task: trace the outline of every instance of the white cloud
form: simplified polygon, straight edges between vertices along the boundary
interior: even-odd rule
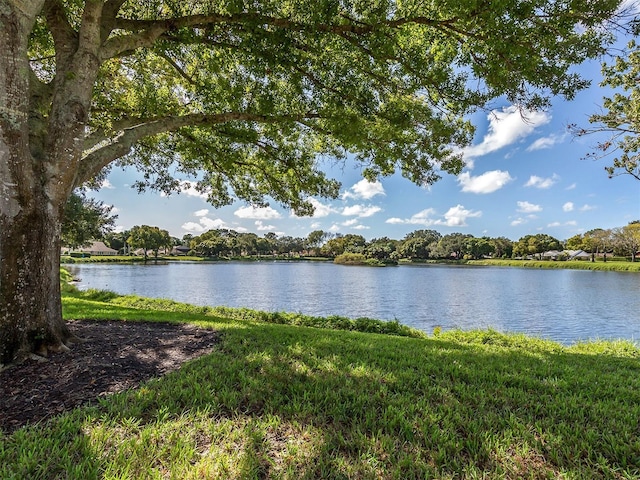
[[[574,183],[572,184],[565,189],[567,190],[573,190],[578,186],[576,185],[578,184]]]
[[[202,193],[195,189],[195,183],[187,181],[180,181],[179,193],[182,193],[188,196],[196,197],[201,198],[206,200],[208,196],[207,192]],[[165,196],[167,195],[161,192],[161,196]]]
[[[524,219],[520,217],[514,220],[509,224],[512,226],[516,226],[527,223],[527,220]]]
[[[547,228],[552,228],[566,226],[576,226],[578,222],[574,221],[569,221],[564,223],[564,224],[560,222],[555,221],[557,222],[548,223]]]
[[[544,178],[534,175],[532,175],[524,186],[527,187],[534,187],[540,189],[548,189],[556,183],[560,176],[554,174],[549,178]]]
[[[109,213],[112,214],[117,214],[121,212],[121,211],[119,208],[112,205],[105,205],[106,207],[110,207],[110,209]]]
[[[357,218],[355,219],[351,219],[346,221],[340,224],[344,227],[347,227],[353,230],[362,230],[371,229],[369,228],[371,227],[360,224],[358,219]]]
[[[125,231],[125,227],[121,225],[117,225],[116,227],[115,225],[114,232],[117,233],[121,233]]]
[[[202,217],[206,216],[209,212],[209,209],[203,209],[196,211],[193,215],[197,217]]]
[[[194,222],[186,222],[180,227],[184,230],[195,233],[201,233],[209,230],[216,229],[233,229],[239,232],[246,232],[248,229],[241,227],[233,227],[231,226],[221,219],[212,219],[208,217],[204,216],[200,218],[198,223]]]
[[[342,212],[342,215],[347,216],[356,216],[362,218],[369,217],[374,215],[382,210],[380,207],[376,206],[352,205],[354,206],[345,207]]]
[[[200,223],[206,230],[215,229],[231,229],[231,226],[221,219],[212,219],[207,217],[203,217],[200,219]]]
[[[564,212],[570,212],[574,210],[574,204],[571,202],[566,202],[563,206],[562,208]]]
[[[538,212],[542,211],[542,207],[539,205],[533,204],[529,202],[525,201],[518,201],[517,203],[518,207],[517,211],[525,213],[531,213]]]
[[[395,217],[387,219],[385,223],[394,224],[405,224],[427,226],[440,225],[454,227],[458,227],[467,226],[466,221],[468,218],[479,217],[482,215],[482,211],[473,211],[465,209],[464,206],[458,204],[454,207],[452,207],[444,214],[443,219],[432,218],[436,215],[436,211],[432,208],[426,209],[419,212],[407,219],[403,219]]]
[[[194,222],[187,222],[183,224],[182,224],[181,228],[189,232],[200,233],[204,231],[205,229],[203,226],[198,223]]]
[[[469,172],[462,173],[458,178],[458,182],[462,187],[462,191],[480,194],[487,194],[497,191],[508,183],[513,180],[508,171],[495,170],[486,172],[478,176],[472,177]]]
[[[340,227],[336,224],[333,224],[328,230],[333,233],[336,233],[340,231]]]
[[[345,199],[350,198],[369,200],[377,195],[386,195],[383,187],[380,181],[370,182],[366,179],[362,179],[351,187],[351,188],[341,196]]]
[[[299,216],[292,211],[290,216],[293,218],[320,218],[325,217],[333,213],[337,213],[335,209],[329,205],[326,205],[314,198],[310,198],[308,201],[312,204],[314,208],[314,212],[311,217]]]
[[[262,221],[260,220],[256,220],[255,223],[256,226],[258,231],[272,231],[276,229],[276,226],[272,225],[264,225]]]
[[[550,122],[551,116],[544,112],[540,112],[520,111],[515,105],[498,110],[493,110],[487,117],[489,122],[488,131],[480,144],[469,147],[463,150],[465,160],[469,163],[470,159],[490,153],[512,144],[532,133],[538,127]]]
[[[580,211],[584,212],[596,209],[596,207],[591,205],[586,204],[581,207],[580,206]]]
[[[438,224],[453,227],[459,227],[466,226],[466,220],[469,218],[480,217],[483,213],[480,211],[473,211],[465,209],[462,205],[459,204],[454,207],[452,207],[444,214],[445,222],[439,221],[438,220]]]
[[[409,219],[403,219],[395,217],[387,219],[385,223],[394,224],[405,224],[416,225],[431,226],[435,224],[437,220],[430,217],[435,216],[436,212],[433,208],[429,208],[419,212],[415,214]]]
[[[314,213],[312,218],[319,218],[328,216],[330,214],[336,212],[331,206],[323,204],[319,201],[313,198],[308,201],[314,206]]]
[[[567,135],[561,135],[553,134],[546,137],[539,138],[530,145],[527,149],[527,151],[532,151],[551,148],[555,145],[564,141]]]
[[[104,179],[100,186],[100,188],[109,189],[115,189],[115,188],[108,179]]]
[[[263,220],[276,219],[281,218],[281,214],[272,208],[270,207],[260,207],[249,206],[245,207],[242,207],[235,211],[234,215],[240,218],[247,219],[254,219]]]

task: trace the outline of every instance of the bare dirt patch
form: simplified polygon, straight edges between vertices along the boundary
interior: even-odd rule
[[[75,335],[87,340],[83,343],[75,344],[70,352],[53,355],[44,362],[29,360],[0,372],[0,429],[9,433],[25,425],[41,421],[84,404],[96,401],[99,397],[134,388],[145,381],[178,369],[185,362],[211,352],[220,339],[219,332],[184,324],[82,320],[68,322],[70,328]]]

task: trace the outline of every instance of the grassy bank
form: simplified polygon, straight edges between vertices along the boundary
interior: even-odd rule
[[[542,260],[544,261],[528,260],[498,259],[486,259],[482,260],[470,260],[466,261],[467,264],[472,265],[499,266],[510,266],[530,268],[567,269],[593,270],[604,271],[640,272],[640,262],[616,261],[609,261],[605,262],[601,261],[593,262],[580,260],[568,261],[558,261]]]
[[[147,257],[147,262],[151,263],[156,262],[227,262],[232,261],[236,262],[287,261],[324,262],[333,261],[329,258],[323,257],[293,257],[292,256],[249,256],[227,257],[211,257],[189,256],[159,256],[157,259],[153,256]],[[88,263],[144,263],[144,257],[133,255],[96,255],[85,257],[72,257],[64,254],[61,258],[61,264]]]
[[[640,474],[640,440],[637,432],[640,415],[640,350],[627,342],[603,342],[564,347],[552,342],[494,332],[444,332],[432,337],[415,338],[291,325],[294,320],[275,320],[245,311],[222,311],[170,302],[96,292],[68,292],[63,300],[66,318],[104,318],[134,320],[192,322],[223,332],[223,340],[214,352],[136,390],[102,399],[98,406],[81,408],[44,424],[23,429],[10,436],[0,436],[0,479],[172,478],[181,479],[218,478],[402,478],[637,478]]]
[[[61,258],[61,264],[88,263],[144,263],[144,256],[128,255],[96,255],[85,257],[72,257],[64,254]],[[151,263],[155,261],[161,262],[176,261],[204,261],[204,257],[190,256],[159,256],[157,259],[153,256],[147,257],[147,262]]]
[[[336,263],[347,265],[385,266],[390,264],[394,265],[427,264],[460,265],[470,265],[535,268],[596,270],[605,271],[640,272],[640,262],[618,261],[597,262],[581,261],[546,261],[527,260],[499,259],[467,260],[436,260],[414,261],[402,260],[398,263],[392,262],[387,263],[374,259],[366,259],[362,254],[345,254],[336,258]],[[158,257],[157,261],[162,262],[185,261],[243,261],[247,262],[256,261],[272,261],[276,260],[291,261],[332,261],[331,259],[320,257],[263,257],[211,258],[180,256]],[[145,258],[138,256],[94,256],[86,258],[75,258],[64,256],[60,258],[62,264],[85,263],[142,263]],[[148,262],[154,262],[155,258],[149,257]]]

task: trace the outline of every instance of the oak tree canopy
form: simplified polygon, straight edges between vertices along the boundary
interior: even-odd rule
[[[0,303],[0,365],[34,350],[42,354],[66,348],[71,336],[62,319],[58,276],[61,220],[64,205],[74,189],[90,181],[98,181],[111,165],[134,165],[144,173],[143,186],[176,192],[190,176],[215,206],[239,199],[260,205],[272,198],[302,214],[311,212],[311,196],[336,197],[339,184],[324,175],[319,161],[353,155],[369,180],[398,171],[417,184],[431,184],[444,172],[456,174],[463,168],[458,148],[469,143],[473,132],[467,115],[500,97],[526,109],[545,108],[555,94],[569,99],[588,83],[573,72],[571,66],[601,53],[607,36],[603,23],[614,15],[620,0],[316,0],[144,0],[0,0]]]

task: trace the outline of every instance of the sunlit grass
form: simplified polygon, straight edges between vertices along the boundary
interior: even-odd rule
[[[61,257],[61,264],[86,263],[141,263],[145,261],[144,256],[136,255],[95,255],[84,257],[73,257],[66,255]],[[160,255],[157,258],[152,254],[147,257],[147,262],[153,262],[157,261],[161,262],[176,261],[200,262],[205,260],[205,258],[196,256],[182,256]]]
[[[102,399],[98,405],[79,409],[41,425],[25,428],[0,439],[0,479],[44,478],[165,478],[188,479],[213,478],[355,478],[637,478],[640,474],[640,362],[640,349],[628,342],[598,342],[565,347],[551,341],[490,331],[442,332],[430,338],[414,338],[269,323],[258,318],[234,319],[197,307],[166,301],[93,293],[86,297],[68,296],[63,300],[66,318],[103,318],[133,320],[196,322],[224,332],[216,351],[138,389]]]
[[[609,261],[605,262],[601,261],[595,262],[580,260],[567,261],[535,260],[496,259],[485,259],[483,260],[469,260],[465,263],[471,265],[502,266],[511,266],[529,268],[569,269],[608,271],[635,272],[640,272],[640,262],[616,261]]]

